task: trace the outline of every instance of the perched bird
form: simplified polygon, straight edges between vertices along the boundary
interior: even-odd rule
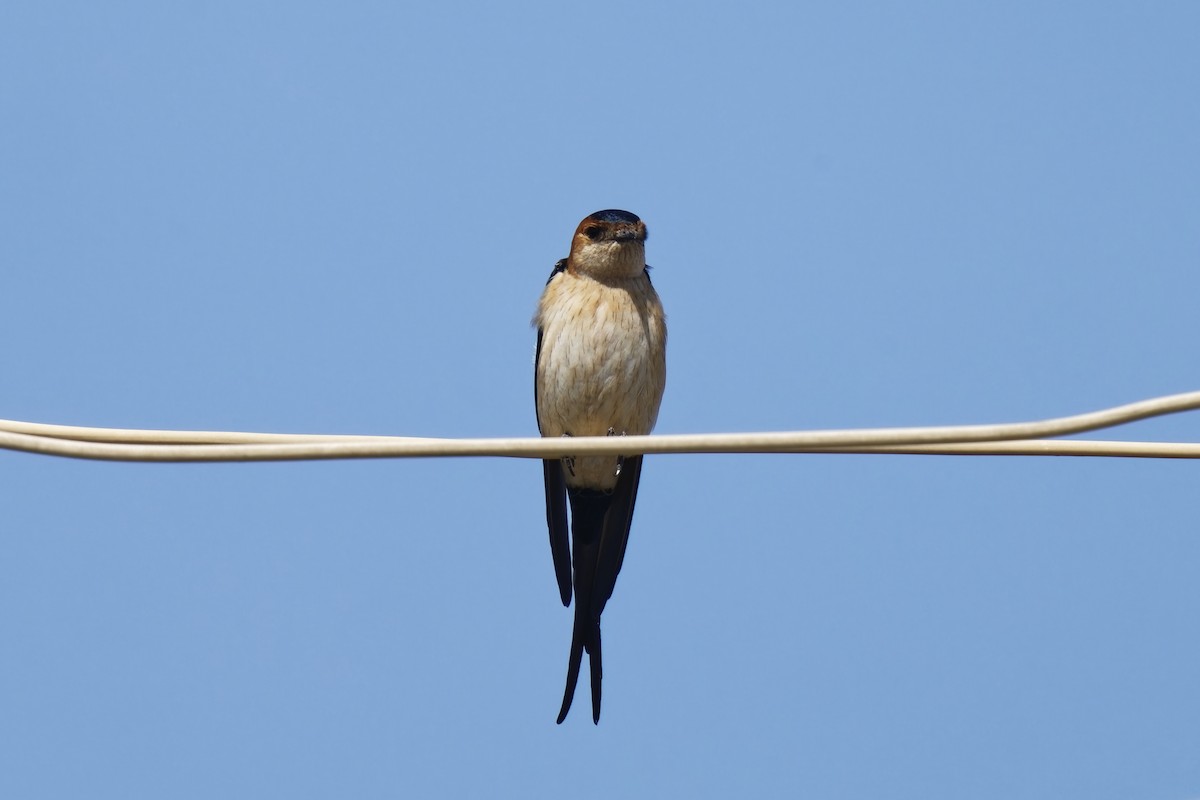
[[[661,303],[651,284],[645,259],[646,226],[634,213],[618,210],[605,210],[589,215],[576,227],[568,258],[558,261],[546,285],[534,319],[538,332],[535,362],[535,403],[540,434],[547,437],[649,434],[655,424],[665,384],[665,319]],[[557,723],[563,723],[572,703],[584,651],[589,654],[593,721],[599,723],[602,679],[600,617],[611,594],[625,554],[643,460],[639,456],[586,456],[544,460],[546,512],[553,562],[563,605],[569,605],[574,587],[575,613],[565,692]],[[571,509],[571,540],[568,544],[567,503]]]

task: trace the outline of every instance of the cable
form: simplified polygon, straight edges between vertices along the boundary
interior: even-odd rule
[[[1199,391],[1154,398],[1088,413],[1039,421],[986,425],[754,433],[562,438],[439,439],[435,438],[142,430],[66,426],[0,420],[0,448],[47,455],[96,460],[165,462],[267,461],[369,458],[477,456],[552,458],[567,456],[690,453],[817,453],[968,455],[1046,455],[1169,458],[1200,458],[1200,443],[1049,440],[1043,438],[1108,428],[1143,419],[1200,409]]]

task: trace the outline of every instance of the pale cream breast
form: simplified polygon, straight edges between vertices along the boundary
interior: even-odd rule
[[[649,433],[654,428],[665,383],[665,319],[660,301],[644,272],[632,278],[600,281],[587,276],[564,272],[556,275],[544,291],[535,321],[542,331],[541,352],[537,369],[539,422],[544,436],[601,436],[611,431],[632,435]],[[575,459],[574,474],[567,473],[568,484],[610,489],[615,481],[615,459],[608,458]]]

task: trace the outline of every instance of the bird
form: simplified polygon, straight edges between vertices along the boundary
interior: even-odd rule
[[[542,437],[643,435],[650,433],[656,423],[666,379],[666,320],[661,302],[651,282],[645,259],[646,225],[635,213],[610,208],[590,214],[579,223],[572,238],[568,257],[557,261],[540,298],[533,323],[537,330],[534,389],[537,423]],[[602,672],[600,617],[612,592],[625,555],[643,461],[642,455],[569,457],[543,460],[546,513],[552,557],[562,605],[569,606],[574,592],[575,609],[566,685],[557,724],[565,721],[573,700],[584,652],[588,652],[593,722],[599,724]],[[572,520],[568,542],[567,506]]]

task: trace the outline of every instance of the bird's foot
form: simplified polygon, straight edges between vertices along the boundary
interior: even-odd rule
[[[624,456],[618,456],[616,468],[614,474],[615,477],[619,477],[623,468],[624,460]],[[625,436],[627,432],[623,431],[618,433],[613,427],[609,427],[607,431],[607,436]]]
[[[575,460],[573,456],[564,456],[561,460],[564,467],[573,478],[575,474],[574,468]],[[562,433],[563,438],[571,437],[571,433]]]

